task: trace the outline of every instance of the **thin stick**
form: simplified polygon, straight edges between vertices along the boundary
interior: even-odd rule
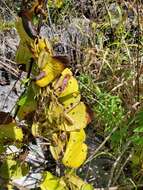
[[[95,156],[97,153],[98,151],[99,153],[99,151],[105,144],[110,138],[113,133],[117,130],[119,126],[116,126],[115,129],[114,127],[110,133],[99,146],[90,157],[86,160],[84,164],[86,164],[92,160],[93,160]]]
[[[108,187],[110,187],[112,183],[112,180],[114,175],[114,171],[115,171],[117,166],[121,159],[123,155],[131,143],[131,141],[128,141],[124,148],[124,149],[118,157],[114,163],[112,168],[111,171],[110,177],[108,183]]]
[[[137,19],[138,25],[137,29],[138,27],[137,42],[138,43],[137,50],[137,57],[136,72],[137,73],[136,80],[136,91],[137,95],[136,93],[137,97],[137,100],[139,103],[140,99],[140,73],[139,75],[140,71],[139,73],[140,65],[139,55],[140,51],[140,21],[139,6],[139,0],[136,1],[137,11]]]
[[[120,170],[118,171],[116,176],[115,177],[113,181],[113,184],[114,186],[116,182],[120,176],[123,169],[132,156],[134,152],[134,150],[132,148],[131,152],[125,161],[120,168]]]

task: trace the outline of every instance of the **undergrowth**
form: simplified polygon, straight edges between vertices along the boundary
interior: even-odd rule
[[[92,123],[90,124],[103,139],[99,147],[93,154],[89,156],[88,162],[92,160],[99,154],[105,149],[106,154],[110,154],[115,159],[111,169],[108,183],[106,187],[114,186],[118,186],[124,189],[138,188],[143,182],[143,174],[142,170],[143,162],[143,140],[142,136],[143,128],[143,106],[142,102],[143,96],[142,80],[143,74],[142,62],[143,58],[143,39],[142,35],[143,27],[142,19],[143,11],[143,5],[141,0],[129,1],[112,0],[104,1],[87,1],[65,0],[60,9],[49,4],[48,9],[48,17],[43,25],[48,28],[48,32],[45,32],[47,37],[51,40],[53,46],[58,54],[67,54],[70,58],[70,66],[79,83],[82,98],[87,105],[91,108],[92,116]],[[8,23],[4,17],[5,22],[0,27],[1,30],[13,27],[13,23]],[[15,13],[20,8],[14,8]],[[123,174],[126,180],[121,180]],[[108,147],[105,146],[108,142]]]

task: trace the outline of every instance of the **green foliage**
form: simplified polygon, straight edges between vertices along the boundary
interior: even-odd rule
[[[136,10],[141,2],[123,1],[86,1],[80,2],[72,0],[50,0],[47,7],[48,11],[47,21],[53,33],[49,36],[54,45],[62,39],[65,52],[70,54],[73,71],[79,75],[76,80],[71,71],[65,70],[65,66],[60,56],[56,56],[51,47],[51,44],[44,39],[36,38],[36,40],[31,39],[24,27],[20,18],[17,21],[17,29],[21,39],[16,55],[16,62],[26,65],[26,70],[28,73],[31,57],[33,60],[33,66],[30,78],[27,78],[22,82],[26,88],[24,93],[17,102],[19,108],[17,116],[18,121],[25,120],[24,133],[26,130],[26,137],[23,141],[23,132],[15,121],[1,125],[0,146],[0,152],[2,156],[2,173],[6,174],[6,178],[12,178],[12,176],[17,170],[18,176],[22,176],[22,168],[16,169],[20,162],[3,158],[6,149],[5,145],[14,144],[22,144],[25,139],[31,142],[28,136],[40,137],[46,141],[53,157],[58,162],[62,162],[66,167],[77,168],[82,164],[87,154],[87,148],[85,143],[85,139],[79,140],[81,136],[80,131],[87,126],[90,115],[86,111],[86,106],[81,102],[81,98],[92,110],[94,116],[92,125],[97,132],[101,134],[102,138],[108,139],[109,150],[104,143],[103,143],[115,160],[115,164],[111,170],[111,185],[118,184],[118,180],[114,181],[114,177],[124,174],[130,177],[130,181],[138,183],[142,183],[143,153],[142,149],[143,141],[142,135],[143,131],[143,115],[142,106],[143,86],[141,61],[142,51],[142,38],[141,34],[142,26],[140,11]],[[80,178],[74,174],[68,173],[58,178],[47,171],[43,172],[43,180],[41,183],[41,189],[65,190],[69,189],[74,190],[89,190],[93,189],[89,184],[85,184]],[[2,22],[0,26],[0,30],[4,30],[13,26],[13,23]],[[30,20],[37,26],[40,18],[36,16]],[[79,134],[75,137],[70,138],[74,132]],[[6,164],[8,164],[8,168],[7,173],[5,172]],[[73,158],[79,153],[78,160]],[[100,156],[100,145],[98,150]],[[77,79],[80,82],[78,87]],[[126,166],[129,166],[128,173]],[[104,150],[103,144],[101,148]],[[80,96],[79,87],[81,92]],[[66,31],[66,34],[62,31]]]
[[[108,93],[101,93],[97,96],[99,103],[100,101],[99,105],[97,102],[97,104],[94,108],[94,110],[98,118],[98,120],[101,120],[102,124],[105,125],[105,131],[110,131],[113,127],[118,126],[122,123],[124,116],[124,111],[122,105],[122,103],[119,97],[117,96],[113,96]]]
[[[13,179],[20,178],[24,176],[28,173],[29,169],[27,164],[23,163],[19,162],[21,161],[16,160],[10,156],[8,158],[7,156],[7,160],[6,158],[0,168],[0,176],[4,178],[5,179]]]
[[[1,18],[0,20],[0,31],[3,31],[12,29],[14,26],[15,24],[12,20],[11,22],[1,21]]]

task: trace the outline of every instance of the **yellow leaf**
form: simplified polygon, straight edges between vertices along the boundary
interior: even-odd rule
[[[40,69],[41,67],[40,68],[41,63],[41,58],[43,58],[43,55],[40,53],[44,52],[51,56],[53,56],[53,50],[51,45],[49,41],[43,38],[38,38],[38,39],[34,41],[35,42],[31,44],[31,50],[33,54],[34,57],[39,59],[38,61],[38,65]]]
[[[43,176],[44,180],[43,181],[40,185],[41,190],[65,190],[64,185],[60,183],[60,179],[59,179],[54,176],[49,172],[45,171],[47,172],[44,172]]]
[[[40,71],[42,71],[42,74],[43,72],[45,76],[44,76],[40,79],[36,81],[36,84],[41,87],[45,87],[46,86],[51,82],[57,77],[59,76],[64,69],[65,67],[65,65],[59,60],[50,56],[47,56],[46,64],[44,68]]]
[[[60,157],[61,152],[63,152],[63,150],[65,143],[64,141],[61,141],[61,138],[60,140],[55,132],[52,136],[53,142],[55,144],[50,146],[50,151],[52,155],[55,160],[58,160]]]
[[[85,182],[79,177],[75,174],[73,173],[67,173],[65,176],[65,180],[68,181],[68,184],[71,184],[69,185],[74,187],[74,189],[81,190],[94,190],[94,188],[89,184],[88,184]]]
[[[87,151],[87,145],[84,143],[83,142],[85,139],[85,134],[84,130],[80,130],[79,132],[71,132],[70,135],[69,141],[66,147],[66,150],[63,158],[62,161],[64,165],[72,168],[77,168],[81,166],[85,160],[86,159]]]
[[[62,72],[61,76],[58,81],[55,81],[53,85],[54,87],[55,93],[58,97],[59,101],[60,102],[64,105],[65,109],[70,106],[75,104],[79,102],[81,98],[79,91],[78,83],[76,79],[73,76],[71,71],[69,71],[71,70],[67,68]]]
[[[66,120],[66,116],[64,122],[58,125],[58,127],[60,130],[69,131],[73,131],[85,128],[87,124],[87,116],[86,107],[84,103],[82,102],[80,102],[80,103],[70,110],[67,114],[67,115],[71,120],[73,122],[69,122],[67,118]]]
[[[39,135],[39,125],[37,123],[33,123],[32,126],[31,130],[32,134],[34,137],[38,137]]]

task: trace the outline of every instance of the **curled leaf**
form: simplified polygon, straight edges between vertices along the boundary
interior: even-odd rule
[[[59,76],[63,70],[64,70],[65,66],[62,62],[57,59],[54,58],[50,56],[45,56],[47,57],[46,62],[46,63],[44,62],[45,67],[42,70],[42,72],[45,72],[45,76],[42,78],[36,81],[36,84],[41,87],[45,87],[46,86]],[[42,66],[42,63],[41,64]]]

